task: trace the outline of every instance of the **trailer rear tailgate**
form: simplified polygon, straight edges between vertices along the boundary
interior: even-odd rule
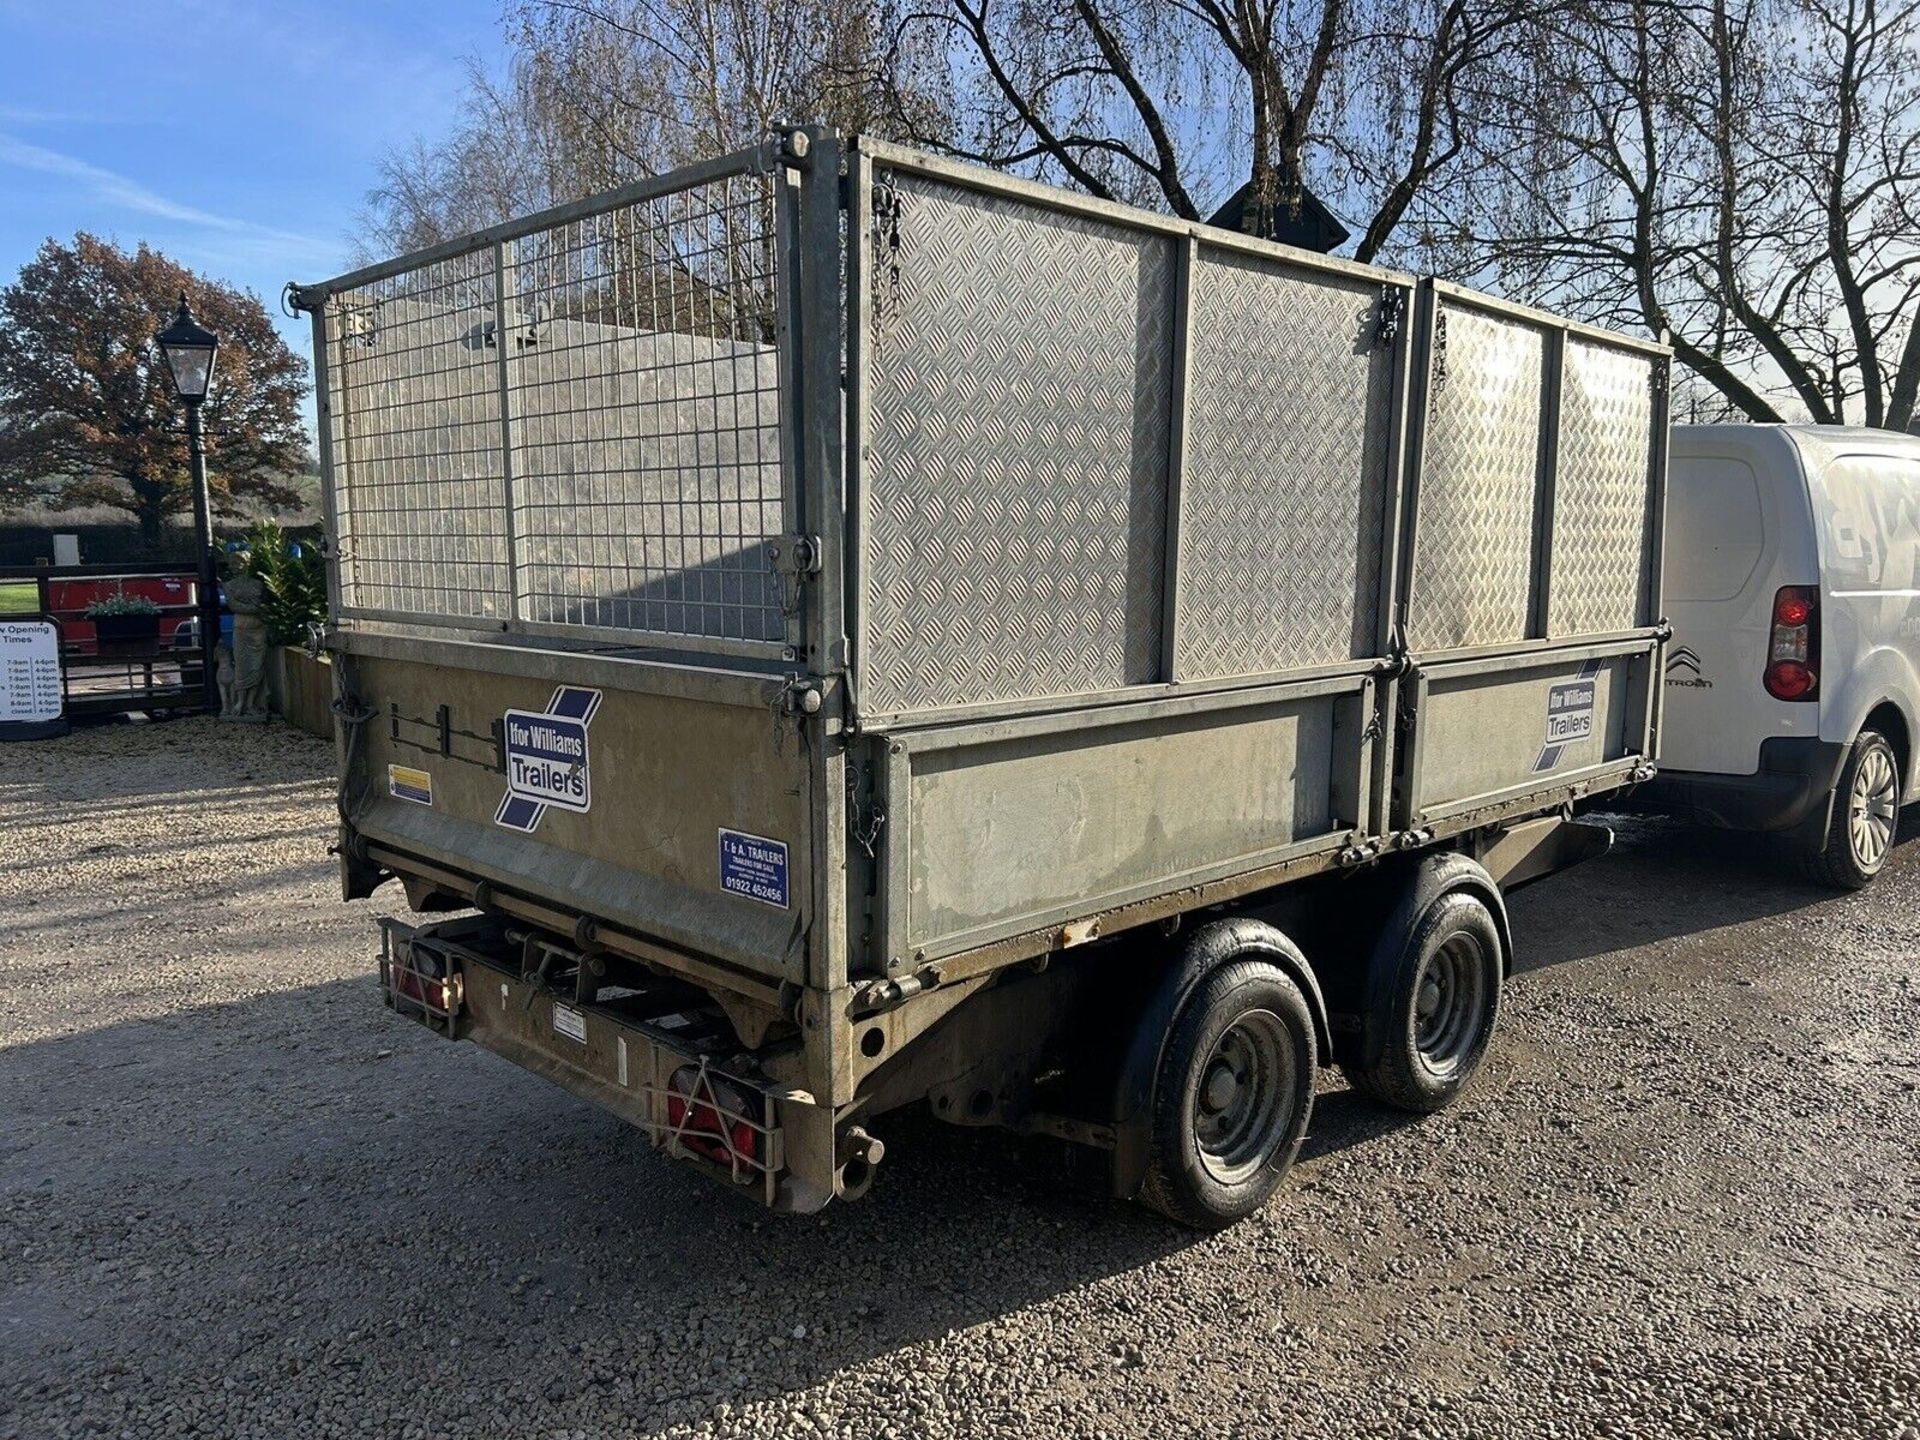
[[[355,655],[349,670],[355,700],[372,714],[349,740],[344,804],[348,821],[361,836],[387,849],[778,979],[804,979],[800,913],[805,889],[805,772],[802,752],[770,703],[779,681],[680,670],[676,687],[656,684],[659,666],[568,657],[565,684],[540,675],[518,648],[418,643],[410,657]]]

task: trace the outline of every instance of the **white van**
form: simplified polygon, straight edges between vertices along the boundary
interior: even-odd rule
[[[1664,578],[1666,610],[1675,630],[1667,653],[1655,804],[1712,824],[1781,833],[1803,854],[1814,879],[1845,888],[1864,887],[1884,867],[1897,827],[1899,805],[1916,799],[1915,721],[1920,712],[1920,437],[1865,428],[1728,424],[1672,429]]]

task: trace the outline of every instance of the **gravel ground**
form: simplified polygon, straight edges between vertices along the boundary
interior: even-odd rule
[[[1489,1069],[1461,1106],[1419,1124],[1364,1106],[1329,1077],[1300,1168],[1265,1213],[1221,1236],[1199,1240],[1124,1206],[1095,1200],[1053,1149],[899,1116],[883,1126],[890,1152],[872,1197],[807,1220],[772,1218],[653,1156],[623,1125],[471,1046],[454,1047],[383,1012],[370,979],[371,906],[335,900],[327,749],[297,734],[179,720],[0,750],[0,1437],[813,1435],[1847,1435],[1920,1439],[1920,849],[1909,844],[1871,893],[1840,899],[1800,886],[1752,843],[1631,821],[1614,855],[1515,896],[1522,963]]]

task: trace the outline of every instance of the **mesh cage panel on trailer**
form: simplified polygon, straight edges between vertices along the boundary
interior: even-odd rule
[[[335,504],[343,609],[501,622],[511,614],[504,437],[492,333],[497,308],[493,257],[483,252],[436,261],[331,298],[327,315]]]
[[[516,529],[528,621],[770,641],[784,631],[777,587],[764,548],[782,529],[775,231],[770,184],[756,177],[734,177],[566,222],[515,241],[509,254],[508,293],[516,321],[507,338],[508,403],[515,442]]]
[[[618,632],[646,638],[779,646],[787,623],[766,546],[787,527],[781,429],[783,317],[779,180],[743,157],[736,170],[634,198],[587,202],[451,259],[431,261],[332,295],[328,311],[328,380],[343,613],[543,631]]]

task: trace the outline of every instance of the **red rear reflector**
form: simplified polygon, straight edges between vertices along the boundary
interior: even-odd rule
[[[668,1080],[667,1123],[682,1148],[723,1166],[757,1161],[759,1130],[746,1118],[750,1112],[749,1097],[737,1087],[702,1073],[697,1066],[683,1066]]]
[[[425,967],[439,968],[440,961],[423,957],[418,952],[410,950],[392,967],[391,986],[398,996],[414,1001],[434,1012],[451,1012],[451,987],[446,977],[430,973]]]
[[[1766,674],[1766,688],[1774,697],[1785,700],[1806,699],[1815,686],[1815,675],[1804,664],[1790,660],[1783,660],[1770,665]]]

